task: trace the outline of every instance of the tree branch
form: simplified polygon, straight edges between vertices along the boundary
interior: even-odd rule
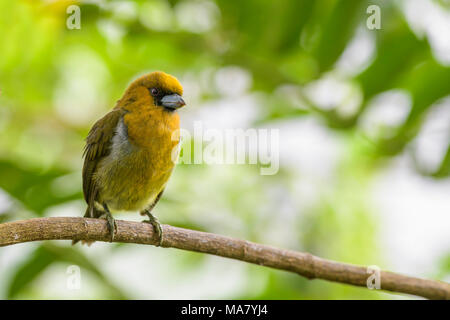
[[[163,237],[162,247],[169,247],[215,255],[296,273],[309,279],[317,278],[357,286],[366,287],[367,280],[370,275],[365,267],[337,262],[320,258],[307,253],[292,251],[209,233],[174,227],[167,225],[162,225]],[[0,224],[0,246],[6,246],[25,242],[45,240],[72,240],[109,241],[109,233],[105,220],[98,219],[67,217],[55,217],[53,218],[37,218]],[[450,284],[438,281],[416,278],[385,271],[380,271],[381,289],[390,291],[415,295],[431,299],[450,299]],[[117,220],[117,232],[115,236],[115,242],[156,245],[157,239],[151,224]]]

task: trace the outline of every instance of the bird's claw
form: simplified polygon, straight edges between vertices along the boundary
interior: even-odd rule
[[[110,213],[107,213],[106,218],[108,223],[108,227],[110,234],[110,242],[112,242],[114,241],[114,237],[117,230],[117,224],[115,220]]]
[[[151,212],[146,211],[145,213],[149,218],[149,220],[145,220],[142,222],[147,223],[148,223],[152,225],[155,233],[159,240],[158,241],[157,246],[161,246],[163,238],[163,234],[161,225],[157,218],[150,213]]]

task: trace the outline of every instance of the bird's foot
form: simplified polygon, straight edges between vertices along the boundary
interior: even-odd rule
[[[107,225],[110,233],[110,242],[113,242],[114,240],[115,233],[117,232],[117,224],[115,220],[109,211],[105,212],[105,217],[107,221]]]
[[[163,233],[161,225],[158,219],[149,212],[151,211],[145,210],[143,213],[149,217],[149,220],[145,220],[142,222],[146,223],[150,223],[153,227],[154,231],[159,239],[157,243],[157,246],[161,246],[163,238]]]

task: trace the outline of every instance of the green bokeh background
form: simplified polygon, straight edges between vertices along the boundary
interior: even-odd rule
[[[280,171],[274,176],[263,176],[256,165],[178,165],[164,197],[154,211],[163,223],[212,232],[311,253],[326,258],[352,263],[392,268],[389,239],[384,238],[383,213],[373,204],[372,185],[380,173],[401,157],[412,163],[414,174],[427,181],[429,188],[446,183],[449,198],[450,154],[448,132],[443,132],[445,149],[437,164],[430,167],[421,163],[416,141],[433,109],[450,94],[450,64],[438,58],[427,33],[421,36],[413,31],[403,8],[405,1],[318,0],[248,1],[231,0],[73,1],[0,1],[0,222],[43,216],[81,216],[85,209],[81,189],[81,155],[85,137],[92,123],[112,107],[132,79],[148,71],[162,70],[178,77],[184,86],[188,106],[180,112],[182,124],[188,128],[199,119],[211,128],[225,115],[225,126],[280,128],[282,139],[291,141],[290,148],[281,148]],[[155,299],[162,298],[327,299],[391,299],[407,297],[317,280],[309,281],[292,274],[200,254],[144,246],[97,243],[91,247],[71,246],[68,241],[23,244],[0,249],[0,299],[105,298]],[[371,122],[374,101],[388,91],[409,97],[409,106],[400,122]],[[337,152],[313,153],[314,143],[300,150],[316,164],[316,173],[310,174],[294,155],[303,132],[307,137],[326,134]],[[450,243],[447,237],[431,263],[433,267],[417,274],[415,266],[401,270],[425,277],[446,280],[450,275]],[[381,30],[369,30],[366,25],[368,5],[377,4],[381,10]],[[77,4],[81,10],[81,29],[66,28],[67,6]],[[66,286],[70,264],[81,267],[82,285],[80,290],[69,290]],[[325,78],[339,85],[329,85],[323,93],[313,90]],[[432,1],[436,9],[448,15],[448,1]],[[340,97],[324,104],[319,97],[331,92]],[[365,54],[364,46],[352,46],[368,40],[369,54]],[[124,215],[118,218],[139,220],[138,214]],[[450,230],[448,218],[437,222]],[[328,171],[320,167],[329,162],[334,164]],[[397,224],[397,233],[406,232]]]

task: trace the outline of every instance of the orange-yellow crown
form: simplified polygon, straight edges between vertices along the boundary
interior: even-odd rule
[[[164,92],[168,92],[175,93],[181,96],[183,93],[183,89],[181,85],[177,79],[173,76],[163,72],[159,71],[155,71],[140,77],[133,82],[130,87],[139,86],[144,86],[148,88],[158,88]]]

